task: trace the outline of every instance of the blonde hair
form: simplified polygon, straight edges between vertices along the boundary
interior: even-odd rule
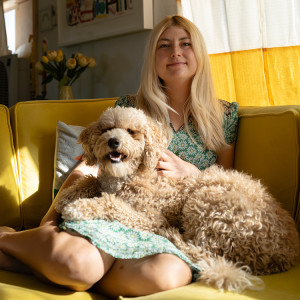
[[[210,64],[205,44],[201,33],[193,23],[184,17],[175,15],[176,16],[168,16],[155,26],[148,41],[145,54],[145,59],[141,75],[141,82],[137,97],[137,106],[145,111],[147,114],[156,119],[164,125],[168,133],[169,139],[172,137],[172,131],[169,125],[170,121],[168,111],[170,108],[168,104],[168,98],[164,90],[163,84],[160,80],[155,67],[155,56],[158,39],[165,30],[171,26],[178,26],[187,31],[190,35],[193,49],[198,66],[191,85],[190,95],[187,100],[184,112],[184,125],[189,135],[193,139],[187,123],[190,115],[191,116],[204,143],[207,148],[214,151],[226,145],[223,127],[223,121],[224,109],[220,101],[216,98],[213,84]]]

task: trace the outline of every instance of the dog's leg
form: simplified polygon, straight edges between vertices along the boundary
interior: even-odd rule
[[[101,197],[87,198],[78,199],[62,208],[62,217],[66,220],[80,220],[101,219],[105,219],[109,221],[117,220],[124,225],[131,228],[156,233],[160,227],[164,224],[165,220],[161,218],[157,218],[157,213],[155,210],[151,211],[147,210],[147,214],[142,212],[137,212],[128,204],[119,199],[112,194],[103,193]]]
[[[101,188],[99,180],[96,177],[92,176],[86,176],[81,178],[80,178],[71,186],[61,191],[56,198],[54,203],[56,211],[60,213],[62,212],[63,207],[64,207],[69,203],[75,201],[76,199],[83,198],[90,198],[98,196],[98,197],[101,196]]]

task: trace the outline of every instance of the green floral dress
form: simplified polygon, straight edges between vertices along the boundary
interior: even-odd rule
[[[200,269],[197,265],[193,264],[187,256],[176,248],[170,241],[163,237],[142,231],[130,229],[117,221],[110,222],[103,220],[92,220],[88,221],[71,221],[60,223],[61,230],[70,230],[78,233],[90,241],[93,245],[116,258],[125,259],[138,259],[143,257],[160,253],[168,253],[176,255],[187,263],[191,268],[195,280],[199,275]],[[195,129],[194,125],[191,121],[189,124],[192,135],[197,144],[195,144],[189,136],[184,127],[176,132],[173,129],[173,138],[168,148],[181,158],[195,165],[200,169],[204,169],[210,166],[216,162],[217,156],[215,152],[206,149]],[[224,121],[224,128],[226,143],[231,144],[235,141],[236,137],[238,118],[237,113],[239,104],[222,101],[225,108]],[[115,105],[118,106],[135,106],[136,96],[125,96],[119,98]]]

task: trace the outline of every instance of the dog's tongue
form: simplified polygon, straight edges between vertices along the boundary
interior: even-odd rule
[[[117,152],[114,152],[110,154],[110,159],[114,162],[120,162],[122,157],[122,156],[121,154]]]

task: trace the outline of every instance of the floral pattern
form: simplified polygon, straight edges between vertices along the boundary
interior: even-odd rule
[[[200,268],[196,265],[192,263],[186,255],[176,248],[176,246],[164,237],[152,234],[144,231],[134,230],[127,227],[116,221],[111,222],[103,220],[91,220],[87,221],[71,221],[60,223],[61,230],[71,230],[81,235],[87,239],[98,248],[111,255],[116,258],[127,259],[136,259],[160,253],[170,253],[176,255],[187,263],[190,267],[193,273],[194,280],[199,276]],[[174,136],[169,146],[170,150],[183,159],[195,165],[200,169],[204,169],[215,163],[217,158],[216,153],[205,148],[196,130],[192,121],[189,124],[191,132],[196,144],[192,140],[184,128],[181,129],[177,132],[173,131]],[[230,103],[221,100],[225,108],[224,119],[224,130],[227,143],[230,144],[234,142],[236,138],[237,124],[238,116],[237,118],[238,103]],[[118,99],[115,105],[135,107],[136,100],[136,96],[125,96]]]
[[[200,270],[200,268],[192,263],[189,258],[180,251],[169,241],[165,238],[161,236],[138,230],[133,230],[123,225],[117,221],[93,220],[86,221],[70,221],[61,223],[60,226],[61,230],[70,230],[80,234],[82,236],[91,241],[93,245],[116,258],[127,259],[136,259],[160,253],[170,253],[178,256],[190,265],[192,270],[196,275]]]

